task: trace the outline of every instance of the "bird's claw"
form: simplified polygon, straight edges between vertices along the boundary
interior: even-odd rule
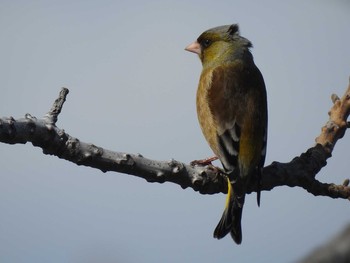
[[[193,166],[197,165],[201,166],[205,166],[209,165],[213,166],[212,163],[214,161],[218,159],[218,157],[216,156],[211,156],[213,157],[204,158],[206,159],[195,160],[190,163]]]
[[[207,166],[209,170],[212,170],[215,174],[219,175],[220,174],[225,174],[225,173],[222,169],[218,167],[213,165],[212,162],[218,159],[218,157],[217,156],[213,156],[205,159],[197,160],[192,161],[190,164],[193,166],[199,165],[200,166]]]

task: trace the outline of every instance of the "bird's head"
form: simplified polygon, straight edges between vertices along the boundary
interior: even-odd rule
[[[223,63],[232,61],[235,59],[239,58],[248,52],[249,54],[249,48],[253,46],[250,41],[245,38],[240,36],[239,32],[239,28],[238,24],[233,24],[231,25],[226,25],[213,28],[206,31],[201,34],[196,41],[186,47],[185,50],[198,54],[199,57],[204,67]]]

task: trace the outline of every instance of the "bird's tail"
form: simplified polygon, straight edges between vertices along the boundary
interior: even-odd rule
[[[245,198],[245,193],[239,195],[235,193],[232,184],[228,178],[228,193],[227,195],[225,209],[221,218],[217,226],[214,231],[214,238],[220,239],[227,235],[230,232],[233,239],[238,245],[242,242],[242,238],[241,221],[243,206]]]

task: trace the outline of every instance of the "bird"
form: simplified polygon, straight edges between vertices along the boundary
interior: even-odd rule
[[[243,207],[248,185],[252,183],[257,183],[257,202],[260,207],[261,176],[265,160],[267,136],[267,94],[263,77],[255,63],[251,52],[252,44],[249,40],[240,35],[238,24],[220,26],[207,30],[200,35],[195,42],[187,46],[186,50],[197,54],[202,64],[202,70],[199,81],[196,97],[196,104],[198,120],[204,136],[210,147],[222,164],[226,179],[228,191],[224,211],[220,220],[214,231],[214,238],[221,239],[229,233],[237,245],[242,243],[242,230],[241,223]]]

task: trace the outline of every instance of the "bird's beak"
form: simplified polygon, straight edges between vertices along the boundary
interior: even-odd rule
[[[185,48],[185,50],[191,52],[195,53],[199,55],[201,54],[201,48],[200,44],[196,41],[192,43]]]

